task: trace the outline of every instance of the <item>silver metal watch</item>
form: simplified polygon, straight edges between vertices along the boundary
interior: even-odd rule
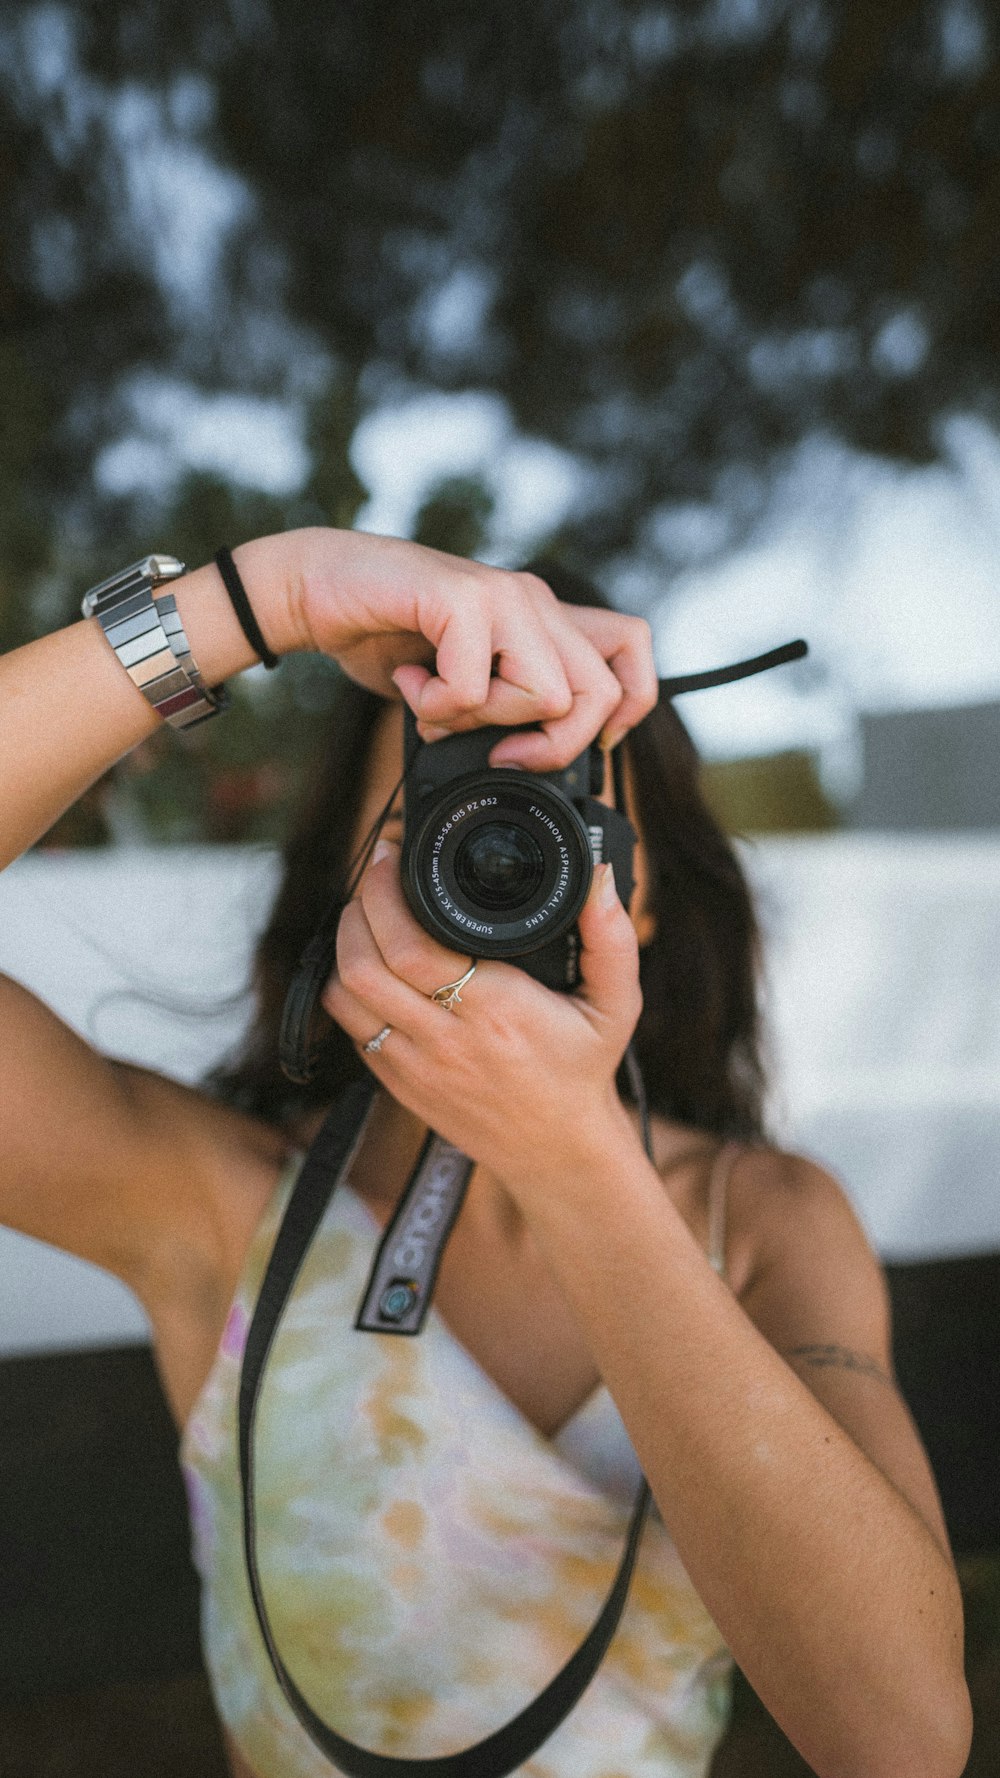
[[[164,720],[177,728],[188,728],[219,713],[229,703],[225,687],[208,688],[193,660],[173,594],[155,590],[185,573],[185,565],[176,558],[152,553],[88,590],[80,604],[84,617],[96,617],[117,657],[141,692]]]

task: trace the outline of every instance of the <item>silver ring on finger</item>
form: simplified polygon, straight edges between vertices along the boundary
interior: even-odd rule
[[[430,997],[435,1003],[452,1012],[456,1005],[461,1003],[461,990],[469,982],[476,971],[477,961],[473,959],[469,968],[458,980],[443,985],[434,991]]]
[[[379,1053],[386,1039],[392,1030],[391,1025],[386,1024],[376,1034],[363,1045],[363,1053],[368,1054]]]

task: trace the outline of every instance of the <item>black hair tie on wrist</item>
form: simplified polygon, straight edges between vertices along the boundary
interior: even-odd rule
[[[271,670],[278,666],[280,658],[269,649],[253,611],[247,594],[229,549],[224,547],[217,551],[214,558],[241,627],[246,638],[266,669]]]

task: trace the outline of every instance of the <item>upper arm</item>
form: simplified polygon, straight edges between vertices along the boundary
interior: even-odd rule
[[[894,1380],[890,1302],[883,1272],[839,1183],[824,1169],[801,1157],[768,1151],[745,1164],[752,1174],[746,1191],[733,1193],[734,1205],[749,1234],[752,1226],[753,1260],[739,1300],[753,1322],[852,1439],[917,1512],[944,1550],[948,1542],[936,1485],[915,1425]]]
[[[25,987],[0,974],[0,1223],[84,1257],[133,1283],[156,1232],[178,1211],[178,1191],[184,1196],[184,1117],[156,1114],[157,1077],[101,1055]],[[165,1112],[169,1106],[172,1083],[159,1082]],[[175,1168],[168,1167],[169,1153],[175,1152]]]

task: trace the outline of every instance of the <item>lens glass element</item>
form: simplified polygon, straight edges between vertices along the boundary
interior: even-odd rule
[[[545,861],[540,847],[530,832],[522,826],[499,822],[488,822],[478,827],[461,842],[456,852],[453,865],[456,881],[469,900],[484,909],[501,910],[523,905],[537,891],[545,876]]]

